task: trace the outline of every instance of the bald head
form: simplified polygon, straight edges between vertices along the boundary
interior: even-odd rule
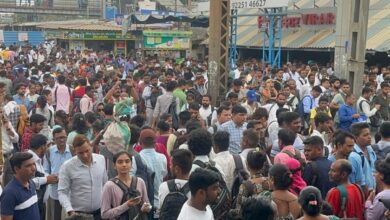
[[[332,163],[329,173],[330,180],[334,182],[339,185],[339,184],[343,184],[348,182],[348,178],[349,176],[352,172],[352,166],[350,162],[348,160],[344,159],[339,159]]]

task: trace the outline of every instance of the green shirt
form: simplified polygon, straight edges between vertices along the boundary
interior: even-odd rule
[[[173,96],[179,98],[180,102],[180,109],[182,109],[182,108],[186,103],[186,95],[184,91],[182,89],[178,88],[173,91]]]

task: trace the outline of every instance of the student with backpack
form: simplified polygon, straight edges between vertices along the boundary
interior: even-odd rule
[[[174,179],[172,179],[162,183],[159,188],[160,213],[159,220],[176,220],[184,203],[190,198],[190,191],[188,182],[189,176],[190,171],[192,166],[192,153],[188,150],[182,149],[178,149],[172,152],[172,165],[171,172]]]
[[[114,155],[113,159],[118,175],[109,181],[107,181],[103,188],[101,204],[101,216],[105,219],[111,219],[113,218],[123,220],[134,219],[137,215],[139,219],[147,219],[146,215],[152,208],[149,202],[145,183],[142,179],[135,176],[130,176],[129,173],[131,169],[132,157],[127,151],[122,151]]]
[[[341,218],[356,218],[360,220],[364,219],[363,213],[364,211],[364,194],[362,190],[359,185],[349,183],[348,179],[350,174],[352,173],[352,167],[349,161],[344,159],[339,159],[332,163],[331,168],[329,172],[329,176],[331,180],[338,186],[333,188],[327,193],[327,201],[333,208],[333,214]]]
[[[217,173],[207,169],[198,168],[191,174],[188,181],[191,194],[191,198],[185,202],[181,210],[177,220],[214,220],[213,211],[210,205],[217,201],[220,194],[219,178]]]
[[[280,129],[278,133],[278,137],[281,151],[275,156],[274,160],[274,164],[285,164],[285,163],[289,158],[293,158],[297,160],[301,163],[302,167],[303,168],[306,162],[306,159],[304,153],[300,152],[299,150],[295,149],[293,145],[296,137],[296,135],[292,130],[288,129]]]
[[[372,147],[376,154],[377,158],[377,160],[381,160],[385,159],[390,152],[390,122],[387,121],[382,123],[379,129],[379,133],[381,137],[381,140],[376,144],[372,145]]]

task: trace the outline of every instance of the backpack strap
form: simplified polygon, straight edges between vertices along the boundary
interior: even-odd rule
[[[136,155],[134,156],[137,168],[136,174],[137,172],[137,174],[141,171],[145,170],[145,166],[144,163],[143,163],[141,158],[140,155]]]
[[[315,161],[311,161],[313,162],[310,162],[310,164],[312,168],[312,178],[311,185],[314,186],[315,186],[316,182],[317,184],[318,176],[318,166],[316,162]]]
[[[232,155],[234,160],[235,166],[235,173],[237,173],[244,168],[243,165],[242,161],[241,156],[237,154],[234,154]]]
[[[122,205],[127,199],[126,196],[127,195],[129,191],[129,187],[128,187],[121,181],[116,177],[115,177],[110,180],[110,181],[114,182],[123,192],[123,196],[121,202]],[[132,185],[133,183],[135,181],[132,181]]]
[[[364,168],[365,162],[365,157],[363,153],[364,152],[357,152],[354,148],[354,152],[355,152],[359,155],[361,159],[362,169]]]
[[[179,191],[176,184],[174,179],[169,180],[167,181],[167,185],[169,190],[169,192],[175,192]]]
[[[195,160],[193,163],[197,165],[202,168],[206,168],[207,166],[207,164],[199,160]]]
[[[247,197],[249,197],[253,195],[254,193],[254,184],[249,180],[247,180],[242,183],[245,188],[246,188],[247,192]]]
[[[132,176],[132,181],[130,187],[130,189],[135,190],[136,190],[137,186],[138,178],[136,176]]]
[[[339,190],[340,194],[340,213],[338,213],[338,216],[346,217],[346,208],[348,199],[348,195],[346,187],[342,184],[343,185],[338,185],[337,188]]]

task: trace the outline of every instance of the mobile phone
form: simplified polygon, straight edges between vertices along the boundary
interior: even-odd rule
[[[137,197],[129,199],[133,201],[139,200],[143,197],[139,196]]]

